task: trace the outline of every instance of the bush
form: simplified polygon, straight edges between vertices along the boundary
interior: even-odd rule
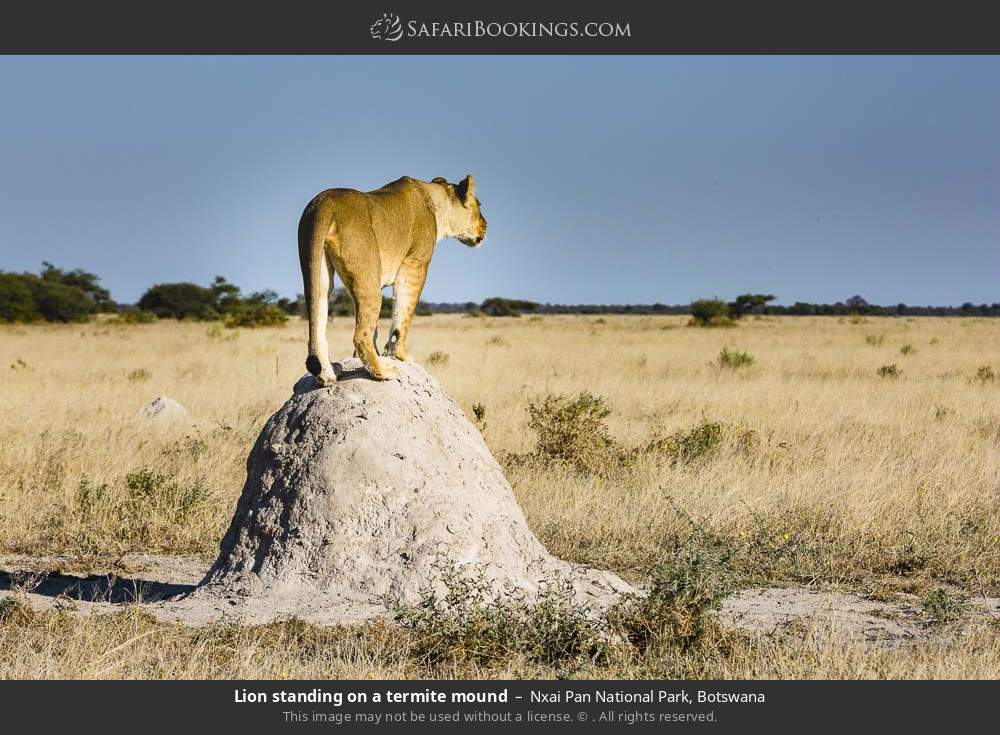
[[[570,464],[581,470],[593,472],[602,469],[607,463],[609,456],[615,454],[616,446],[608,432],[604,419],[611,413],[604,400],[585,391],[572,399],[559,395],[548,395],[540,402],[530,402],[528,408],[529,426],[537,435],[536,455],[541,458]]]
[[[479,308],[482,313],[489,316],[502,317],[520,317],[522,312],[533,312],[539,307],[538,303],[524,300],[500,298],[501,297],[492,297],[483,301]]]
[[[645,445],[629,448],[621,446],[610,435],[605,420],[611,413],[603,398],[583,392],[574,398],[550,394],[540,401],[528,403],[529,426],[537,435],[536,447],[531,454],[510,456],[516,461],[530,461],[553,462],[568,465],[581,472],[592,474],[604,474],[622,467],[639,458],[651,456],[666,458],[672,465],[686,465],[711,455],[721,446],[727,433],[725,427],[717,422],[704,421],[688,431],[678,431],[668,436],[655,438]],[[757,438],[754,431],[737,429],[732,432],[733,445],[744,453],[756,445]]]
[[[217,293],[210,289],[187,282],[157,284],[148,289],[137,302],[138,309],[150,312],[161,318],[208,320],[219,317]]]
[[[733,326],[734,322],[729,316],[729,306],[720,299],[699,299],[691,302],[690,307],[691,318],[690,325],[704,327],[722,327]]]
[[[216,276],[210,287],[202,287],[188,282],[160,284],[155,285],[146,291],[137,304],[139,310],[149,312],[163,318],[206,320],[223,319],[227,327],[279,326],[287,321],[288,315],[301,307],[301,296],[294,301],[278,298],[276,293],[269,290],[252,293],[246,297],[242,296],[239,286],[228,282],[223,276]]]
[[[518,599],[512,590],[506,591],[515,601],[503,603],[496,598],[482,569],[467,573],[442,562],[437,565],[438,576],[446,591],[442,598],[430,588],[424,589],[417,605],[405,605],[389,599],[389,607],[394,610],[396,621],[412,634],[411,653],[427,665],[458,662],[488,665],[508,661],[512,655],[520,655],[532,662],[553,665],[600,655],[602,648],[601,629],[592,621],[589,608],[574,601],[573,587],[570,580],[554,580],[540,590],[537,600],[530,602]]]
[[[301,317],[307,317],[306,305],[303,295],[297,294],[294,300],[283,297],[277,300],[276,305],[286,313],[291,316],[297,315]]]
[[[244,327],[265,327],[280,326],[286,323],[288,319],[288,313],[275,304],[258,301],[246,301],[231,310],[225,317],[225,326],[229,328]]]
[[[712,611],[719,608],[724,598],[738,587],[742,578],[733,570],[733,552],[724,541],[691,520],[691,529],[687,536],[675,540],[666,558],[653,571],[649,593],[645,598],[633,600],[613,610],[609,616],[609,626],[642,652],[652,646],[668,644],[688,648],[701,639],[710,625]]]
[[[487,410],[485,405],[481,403],[477,403],[472,405],[472,409],[477,425],[481,432],[485,432],[486,428],[486,416]]]
[[[447,365],[449,361],[449,354],[442,351],[432,351],[428,357],[428,363],[432,365]]]
[[[120,313],[119,318],[122,322],[129,324],[143,324],[152,323],[157,320],[156,314],[150,311],[146,311],[141,309],[129,309]]]
[[[953,593],[943,588],[938,588],[929,592],[922,601],[922,609],[932,624],[940,625],[959,621],[967,615],[970,609],[968,597],[959,593]]]
[[[667,456],[673,464],[687,464],[713,453],[722,444],[723,434],[723,426],[716,422],[703,421],[701,424],[686,432],[679,431],[667,437],[655,439],[637,452],[645,454],[659,454]],[[738,440],[742,443],[751,442],[750,437],[752,433],[745,432]]]
[[[889,365],[884,365],[878,368],[877,372],[880,377],[887,378],[897,378],[903,373],[896,364],[887,364]]]
[[[997,379],[997,375],[991,366],[987,365],[983,365],[978,368],[975,378],[979,382],[984,384],[993,382]]]
[[[736,369],[742,367],[747,367],[754,364],[755,358],[749,353],[744,351],[730,350],[724,347],[717,359],[717,363],[718,367],[726,369]]]

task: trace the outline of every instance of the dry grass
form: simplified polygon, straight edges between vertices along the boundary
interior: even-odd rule
[[[411,347],[418,362],[445,353],[429,366],[471,417],[478,405],[488,445],[503,462],[531,526],[555,555],[614,568],[631,579],[645,579],[693,517],[727,546],[735,570],[750,581],[804,581],[884,595],[947,584],[979,594],[1000,589],[1000,381],[984,378],[1000,368],[1000,321],[980,319],[917,319],[749,318],[728,330],[686,328],[684,317],[559,317],[500,319],[439,316],[416,319]],[[205,324],[0,326],[0,551],[110,557],[129,551],[213,554],[243,482],[245,456],[267,417],[280,406],[303,369],[305,324],[296,320],[281,328],[224,331]],[[88,659],[98,647],[111,648],[124,623],[99,619],[7,620],[0,628],[0,676],[269,676],[391,676],[426,675],[396,643],[336,631],[336,643],[267,644],[295,632],[214,628],[202,632],[141,621],[137,613],[122,613],[145,637],[125,647],[138,657],[103,671]],[[808,651],[811,644],[725,637],[694,653],[645,654],[591,671],[590,676],[995,676],[1000,669],[1000,642],[988,629],[956,644],[872,655],[844,650]],[[574,398],[586,390],[612,411],[603,421],[617,455],[710,425],[723,427],[718,447],[694,461],[669,460],[663,453],[638,451],[598,473],[571,463],[551,463],[540,473],[529,419],[528,406],[554,394]],[[188,424],[155,430],[132,417],[157,394],[171,396],[192,412]],[[331,320],[331,352],[350,354],[349,319]],[[551,670],[514,663],[477,672],[481,675],[551,675]],[[718,367],[722,349],[750,352],[755,361],[736,370]],[[880,366],[900,364],[896,378],[879,376]],[[962,654],[979,645],[979,659]]]

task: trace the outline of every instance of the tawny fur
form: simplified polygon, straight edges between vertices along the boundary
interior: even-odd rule
[[[355,330],[353,342],[356,352],[373,378],[380,380],[395,378],[395,369],[382,364],[373,341],[382,301],[382,287],[392,285],[394,298],[391,331],[383,353],[401,360],[410,360],[406,345],[409,327],[423,287],[436,241],[453,236],[472,248],[482,243],[487,226],[475,193],[475,181],[469,175],[457,185],[438,177],[430,182],[404,177],[368,193],[349,189],[329,189],[316,196],[306,207],[299,224],[299,251],[309,323],[307,368],[324,387],[337,381],[330,362],[326,335],[330,288],[334,271],[339,276],[355,305]]]

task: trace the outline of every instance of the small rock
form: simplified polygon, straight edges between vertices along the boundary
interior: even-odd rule
[[[184,406],[169,397],[159,396],[148,404],[141,408],[137,414],[137,418],[153,420],[163,420],[183,418],[189,415]]]

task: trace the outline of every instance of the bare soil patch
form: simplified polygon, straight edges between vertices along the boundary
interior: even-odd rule
[[[209,604],[178,606],[171,601],[194,590],[212,562],[204,557],[131,554],[114,561],[87,560],[59,555],[38,556],[16,555],[0,556],[0,599],[20,594],[38,610],[61,608],[83,615],[108,613],[136,603],[159,620],[197,626],[239,617]],[[718,616],[725,627],[761,635],[811,636],[892,647],[953,637],[971,624],[1000,620],[1000,598],[980,597],[970,600],[970,613],[964,624],[943,627],[931,625],[921,610],[919,597],[905,595],[894,601],[869,600],[855,594],[795,587],[763,587],[744,590],[726,599]]]

